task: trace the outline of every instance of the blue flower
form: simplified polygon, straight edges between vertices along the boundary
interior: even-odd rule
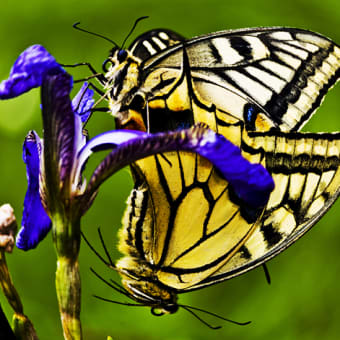
[[[47,72],[53,72],[53,70],[60,72],[65,72],[56,61],[54,57],[41,45],[33,45],[26,49],[18,58],[11,69],[9,78],[1,83],[0,84],[0,99],[7,99],[16,97],[28,91],[33,88],[41,86],[43,79]]]
[[[27,170],[28,187],[24,203],[22,227],[17,238],[17,247],[26,250],[33,248],[43,239],[51,228],[53,219],[57,217],[68,220],[79,220],[91,205],[101,184],[114,173],[126,165],[153,154],[177,150],[196,152],[211,161],[233,188],[238,197],[254,208],[262,207],[267,203],[270,193],[274,187],[274,183],[268,172],[260,164],[252,164],[242,157],[240,149],[224,138],[200,124],[184,130],[151,134],[139,131],[118,130],[105,132],[87,141],[83,133],[82,123],[86,121],[93,105],[93,93],[85,83],[72,102],[69,97],[73,82],[71,76],[65,72],[50,54],[40,45],[31,46],[21,54],[12,69],[9,78],[0,84],[0,99],[12,98],[41,85],[43,128],[43,139],[41,140],[36,132],[30,130],[23,145],[23,157]],[[91,154],[103,149],[112,150],[96,168],[87,184],[83,176],[85,165]]]
[[[23,159],[26,165],[26,169],[28,186],[24,202],[24,208],[22,220],[22,227],[18,234],[16,241],[17,247],[23,249],[28,249],[36,247],[37,242],[44,238],[51,228],[51,221],[44,208],[41,201],[39,191],[39,177],[41,152],[42,145],[39,136],[32,130],[27,136],[23,146]]]

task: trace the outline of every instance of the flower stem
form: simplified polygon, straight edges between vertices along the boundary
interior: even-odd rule
[[[9,303],[14,310],[13,321],[13,327],[14,333],[17,339],[24,340],[37,340],[38,338],[35,331],[33,325],[26,315],[23,314],[23,308],[21,300],[15,288],[8,269],[5,256],[5,252],[1,250],[0,253],[0,285]]]
[[[80,242],[80,221],[71,222],[70,220],[65,221],[65,219],[55,218],[57,219],[53,219],[53,238],[57,253],[56,288],[63,330],[65,339],[70,340],[77,340],[82,339],[82,333],[80,317],[81,290],[79,265],[78,258]]]
[[[21,314],[23,313],[23,307],[19,296],[16,289],[15,288],[8,269],[6,260],[5,256],[5,252],[1,250],[0,253],[0,284],[3,291],[9,303],[13,309],[16,313]]]

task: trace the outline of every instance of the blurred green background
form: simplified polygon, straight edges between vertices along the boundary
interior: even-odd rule
[[[340,274],[340,222],[339,202],[338,202],[314,229],[281,255],[268,263],[273,284],[268,285],[261,268],[216,286],[180,296],[180,302],[203,308],[238,321],[252,320],[251,324],[243,327],[230,324],[202,315],[210,323],[224,326],[219,331],[210,330],[182,309],[174,315],[159,318],[152,316],[148,308],[133,308],[106,303],[93,298],[93,294],[121,301],[127,301],[101,282],[88,269],[93,267],[106,278],[118,279],[117,275],[105,267],[83,242],[80,257],[82,276],[82,317],[85,339],[106,339],[107,334],[116,339],[160,339],[171,340],[216,339],[338,339],[340,331],[340,288],[338,282]],[[47,1],[43,0],[18,1],[2,0],[0,10],[0,79],[6,78],[10,68],[19,53],[29,45],[37,43],[42,44],[62,63],[90,62],[99,70],[111,47],[106,41],[72,30],[72,24],[80,20],[83,27],[106,35],[119,43],[123,41],[135,19],[140,16],[149,15],[149,19],[141,22],[133,37],[151,28],[163,27],[172,29],[188,37],[225,29],[259,26],[294,26],[320,32],[340,43],[340,4],[338,0],[230,1],[173,0],[164,2],[153,0],[80,1],[72,0]],[[26,314],[31,318],[41,339],[61,339],[62,335],[54,287],[55,254],[50,236],[37,249],[26,253],[17,249],[7,257],[14,281],[22,298]],[[26,187],[25,168],[21,158],[21,147],[25,134],[32,128],[41,133],[41,119],[39,109],[39,92],[35,90],[17,99],[0,103],[0,204],[10,202],[14,207],[19,221]],[[124,169],[109,180],[102,188],[93,206],[82,221],[83,230],[94,245],[100,250],[96,229],[100,226],[114,260],[119,257],[116,247],[118,230],[126,199],[132,184],[128,169]],[[305,129],[311,131],[340,131],[339,99],[340,87],[330,92],[319,111]],[[113,126],[113,120],[106,115],[98,113],[91,123],[91,135]],[[9,318],[12,312],[1,293],[0,302]],[[88,75],[87,70],[75,70],[74,74],[77,79]],[[95,165],[98,158],[89,164]]]

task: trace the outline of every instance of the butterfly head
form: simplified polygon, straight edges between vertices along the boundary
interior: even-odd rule
[[[155,272],[150,266],[139,259],[134,258],[127,256],[121,259],[116,265],[122,278],[122,284],[128,293],[128,296],[142,305],[151,307],[152,314],[159,316],[161,315],[174,313],[178,310],[177,295],[173,290],[159,282],[155,276]]]
[[[109,105],[112,113],[114,115],[119,112],[122,106],[127,106],[138,88],[139,82],[139,71],[141,60],[133,55],[127,50],[115,47],[111,50],[109,58],[104,61],[103,66],[103,70],[105,73],[105,77],[107,80],[105,87],[109,101]]]

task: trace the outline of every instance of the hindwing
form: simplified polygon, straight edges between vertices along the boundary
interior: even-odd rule
[[[205,159],[190,153],[180,152],[174,152],[159,156],[149,157],[136,163],[133,167],[134,174],[136,181],[136,187],[130,198],[129,207],[124,219],[125,234],[121,235],[125,240],[124,245],[129,238],[132,250],[138,253],[131,254],[152,264],[154,270],[157,274],[157,278],[160,282],[177,290],[184,290],[203,280],[214,273],[222,266],[230,260],[250,236],[258,224],[263,209],[252,211],[245,206],[241,206],[232,191],[227,182],[218,175],[210,163]],[[121,249],[125,254],[127,249]]]
[[[267,261],[285,249],[299,238],[315,224],[328,210],[338,197],[340,193],[340,133],[331,134],[293,133],[286,134],[285,133],[252,133],[242,144],[245,157],[252,159],[260,156],[268,171],[272,174],[275,184],[275,188],[271,195],[265,211],[258,226],[249,238],[230,261],[211,276],[193,288],[196,289],[213,283],[231,278],[251,269]]]
[[[242,202],[236,200],[227,182],[219,176],[209,162],[193,154],[181,152],[165,154],[164,158],[160,156],[149,157],[136,163],[133,168],[136,184],[124,219],[125,229],[124,240],[129,239],[135,256],[152,264],[160,282],[179,291],[194,290],[241,274],[265,262],[285,249],[305,233],[323,216],[339,195],[340,191],[340,134],[273,133],[263,133],[243,134],[242,148],[244,156],[252,161],[262,162],[272,175],[275,182],[275,188],[264,211],[252,211]],[[126,253],[126,249],[120,249]]]

